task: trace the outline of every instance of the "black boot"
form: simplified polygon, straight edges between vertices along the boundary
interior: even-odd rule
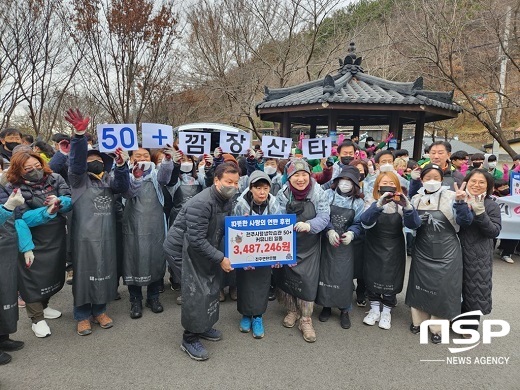
[[[320,322],[324,322],[328,321],[331,315],[331,308],[329,307],[323,307],[323,308],[319,316],[319,320]]]
[[[15,341],[8,338],[0,342],[0,350],[7,351],[16,351],[20,350],[24,347],[24,343],[20,341]]]
[[[342,310],[340,316],[340,324],[343,329],[349,329],[351,326],[351,322],[349,316],[349,312],[345,310]]]
[[[137,319],[142,317],[142,300],[133,300],[135,301],[131,301],[131,306],[130,317],[133,319]]]
[[[145,305],[145,306],[149,308],[155,313],[159,313],[163,312],[163,307],[158,298],[154,299],[150,299],[152,300],[147,299]]]
[[[0,365],[3,365],[9,363],[11,361],[12,357],[8,354],[4,352],[0,351]]]

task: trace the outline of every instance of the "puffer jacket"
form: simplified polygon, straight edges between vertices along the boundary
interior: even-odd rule
[[[492,273],[493,251],[493,239],[499,235],[501,228],[501,214],[499,206],[489,197],[484,200],[485,210],[484,214],[478,215],[473,214],[473,222],[468,226],[461,226],[459,234],[463,255],[463,288],[462,292],[463,300],[462,306],[463,312],[475,310],[481,310],[483,314],[489,314],[492,309]]]

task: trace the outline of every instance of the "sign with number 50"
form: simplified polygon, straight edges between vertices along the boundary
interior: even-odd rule
[[[99,142],[99,150],[102,152],[112,152],[118,147],[124,150],[138,150],[138,145],[137,130],[135,124],[106,124],[97,126],[97,134]]]

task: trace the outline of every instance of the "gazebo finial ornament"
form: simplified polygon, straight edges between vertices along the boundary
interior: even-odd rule
[[[354,42],[351,42],[348,49],[348,53],[344,60],[339,59],[340,68],[339,73],[343,75],[350,72],[353,76],[354,75],[359,72],[364,73],[362,66],[361,68],[362,57],[358,57],[355,53],[356,48]]]

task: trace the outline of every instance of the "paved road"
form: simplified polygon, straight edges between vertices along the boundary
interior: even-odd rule
[[[494,265],[494,311],[488,318],[507,320],[511,325],[511,334],[456,356],[471,357],[472,365],[453,365],[446,362],[452,355],[445,345],[419,345],[419,335],[412,335],[408,330],[410,319],[409,310],[404,304],[404,293],[399,295],[399,303],[393,314],[392,327],[389,331],[363,325],[364,310],[355,306],[351,315],[353,326],[348,330],[340,329],[338,312],[326,323],[318,323],[319,307],[315,311],[314,320],[318,341],[310,345],[303,340],[297,328],[287,329],[280,324],[284,314],[277,302],[271,302],[265,316],[266,336],[260,341],[238,331],[239,316],[234,302],[228,300],[221,305],[221,319],[216,326],[224,332],[224,339],[217,343],[205,342],[211,356],[207,362],[193,362],[179,348],[182,330],[180,326],[180,307],[175,304],[176,293],[168,289],[161,297],[166,311],[155,315],[146,307],[142,319],[130,320],[128,294],[124,287],[120,288],[123,299],[109,305],[109,313],[115,321],[115,327],[105,331],[97,326],[89,337],[76,336],[72,313],[71,287],[67,286],[52,299],[51,306],[63,312],[63,317],[49,322],[53,333],[51,337],[39,340],[32,334],[29,321],[22,310],[17,337],[27,344],[22,351],[12,353],[14,361],[0,368],[0,389],[89,389],[93,388],[146,389],[388,389],[520,389],[520,351],[518,288],[520,276],[520,257],[512,266],[497,259]],[[509,357],[508,365],[474,365],[475,357]],[[440,359],[442,362],[421,362],[422,359]]]

